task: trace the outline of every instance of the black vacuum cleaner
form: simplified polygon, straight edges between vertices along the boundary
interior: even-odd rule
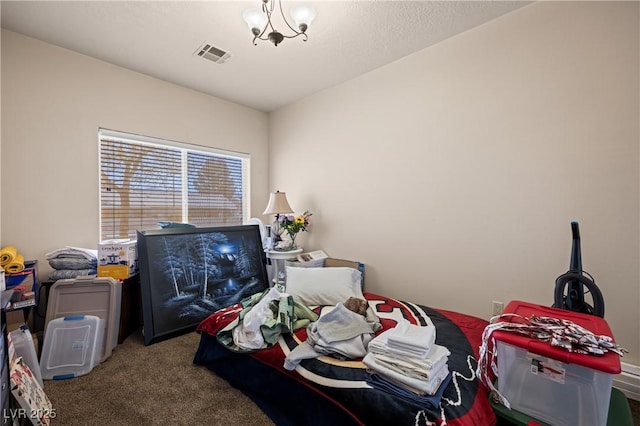
[[[582,265],[580,239],[579,228],[578,222],[573,221],[571,225],[573,237],[570,264],[570,268],[568,272],[558,277],[555,284],[554,301],[553,307],[604,317],[604,301],[601,293],[592,276],[586,272],[582,270]],[[585,301],[585,295],[590,295],[591,305]]]

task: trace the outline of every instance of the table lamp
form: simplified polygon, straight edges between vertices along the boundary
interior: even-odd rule
[[[270,193],[268,204],[263,214],[275,214],[275,220],[271,227],[271,235],[273,239],[273,246],[276,247],[281,240],[282,229],[280,228],[280,224],[278,220],[280,214],[284,214],[293,213],[293,210],[289,204],[286,197],[286,193],[278,191]]]

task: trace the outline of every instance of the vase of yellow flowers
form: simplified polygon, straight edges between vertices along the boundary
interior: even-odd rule
[[[306,211],[300,215],[278,215],[278,221],[280,228],[287,233],[291,241],[290,244],[283,250],[295,250],[297,247],[295,240],[299,232],[307,231],[311,221],[309,219],[312,214],[308,211]]]

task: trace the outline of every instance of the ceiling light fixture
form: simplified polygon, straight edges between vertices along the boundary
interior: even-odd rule
[[[314,8],[310,6],[299,6],[291,8],[290,14],[298,30],[291,26],[287,20],[283,12],[281,0],[262,0],[262,9],[248,9],[243,12],[243,17],[254,36],[253,44],[257,45],[256,40],[269,40],[276,46],[286,38],[294,38],[302,35],[305,42],[308,38],[306,31],[316,15]],[[282,20],[294,34],[289,35],[285,35],[276,30],[272,21],[274,11],[276,5]]]

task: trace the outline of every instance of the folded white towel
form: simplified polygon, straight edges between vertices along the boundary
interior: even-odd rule
[[[388,345],[388,352],[397,356],[404,357],[411,357],[420,358],[424,359],[428,353],[428,349],[416,350],[413,348],[404,348]]]
[[[382,355],[374,355],[377,362],[390,369],[406,376],[422,380],[429,380],[438,374],[443,365],[447,364],[449,358],[444,358],[440,361],[431,369],[421,369],[404,362],[392,359]]]
[[[380,334],[369,343],[369,350],[373,352],[408,357],[426,358],[435,341],[436,334],[434,325],[419,326],[409,323],[405,318],[397,322],[396,326]]]
[[[397,372],[411,378],[428,381],[438,374],[440,369],[443,365],[447,364],[447,359],[443,359],[440,363],[437,364],[433,370],[428,370],[418,369],[411,367],[404,366],[399,363],[395,362],[390,362],[386,359],[382,359],[383,355],[375,355],[376,361],[381,365],[388,368],[393,371]]]
[[[381,333],[373,339],[369,344],[369,348],[372,350],[377,350],[384,353],[388,353],[388,340],[389,336],[395,333],[402,333],[409,324],[405,319],[398,321],[395,327],[388,329]]]
[[[421,326],[409,324],[407,320],[407,324],[403,326],[402,333],[393,333],[389,335],[388,340],[389,347],[424,353],[426,355],[435,341],[436,335],[436,330],[434,325]]]
[[[443,365],[447,363],[450,352],[446,347],[434,344],[426,359],[422,359],[413,357],[403,357],[391,356],[386,354],[374,353],[376,360],[381,364],[393,370],[411,377],[426,380],[432,377]]]

